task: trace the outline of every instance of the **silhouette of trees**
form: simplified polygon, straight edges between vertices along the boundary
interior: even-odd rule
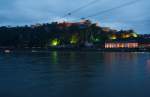
[[[117,39],[121,39],[126,37],[127,39],[131,38],[129,39],[137,38],[138,36],[133,30],[123,31],[124,30],[118,31],[110,29],[107,29],[107,32],[104,31],[102,27],[100,27],[95,24],[93,24],[89,21],[88,21],[84,24],[78,24],[80,23],[73,24],[69,26],[60,26],[60,24],[56,22],[54,22],[50,24],[42,24],[38,25],[24,26],[10,27],[4,26],[0,27],[0,47],[20,48],[27,48],[38,47],[42,48],[50,46],[51,43],[50,43],[53,39],[57,39],[60,40],[59,45],[73,45],[77,47],[83,46],[86,41],[91,42],[96,45],[101,45],[106,42],[105,41],[110,39],[109,37],[113,34],[117,35]],[[71,39],[72,37],[72,41]]]

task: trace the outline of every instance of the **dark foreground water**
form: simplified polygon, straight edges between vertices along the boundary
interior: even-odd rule
[[[36,52],[32,53],[28,52],[24,53],[22,52],[7,54],[0,54],[0,97],[150,97],[150,53],[111,53],[89,52],[57,52]]]

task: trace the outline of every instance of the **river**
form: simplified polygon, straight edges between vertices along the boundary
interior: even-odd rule
[[[0,56],[0,97],[150,97],[150,53],[139,53],[133,52],[135,53],[119,52],[69,52],[65,51],[61,52],[55,51],[50,52],[16,52],[7,54],[1,53]]]

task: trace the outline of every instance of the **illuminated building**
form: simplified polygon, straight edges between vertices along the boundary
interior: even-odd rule
[[[130,41],[113,41],[111,42],[106,42],[105,44],[105,48],[138,48],[139,47],[139,43],[138,42]]]
[[[130,38],[132,37],[137,38],[138,36],[138,34],[134,33],[129,33],[125,32],[127,33],[123,33],[122,36],[123,39]]]
[[[84,27],[85,26],[86,27],[92,24],[91,21],[87,20],[83,20],[79,22],[65,22],[59,23],[60,28],[61,27],[66,27],[77,26],[81,27],[79,26]]]

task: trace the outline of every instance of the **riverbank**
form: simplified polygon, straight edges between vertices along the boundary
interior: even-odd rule
[[[137,48],[113,48],[109,49],[101,48],[0,48],[0,52],[8,53],[15,52],[43,52],[58,51],[89,51],[93,52],[91,51],[95,52],[93,51],[106,52],[150,52],[150,49],[148,48],[141,49]]]

